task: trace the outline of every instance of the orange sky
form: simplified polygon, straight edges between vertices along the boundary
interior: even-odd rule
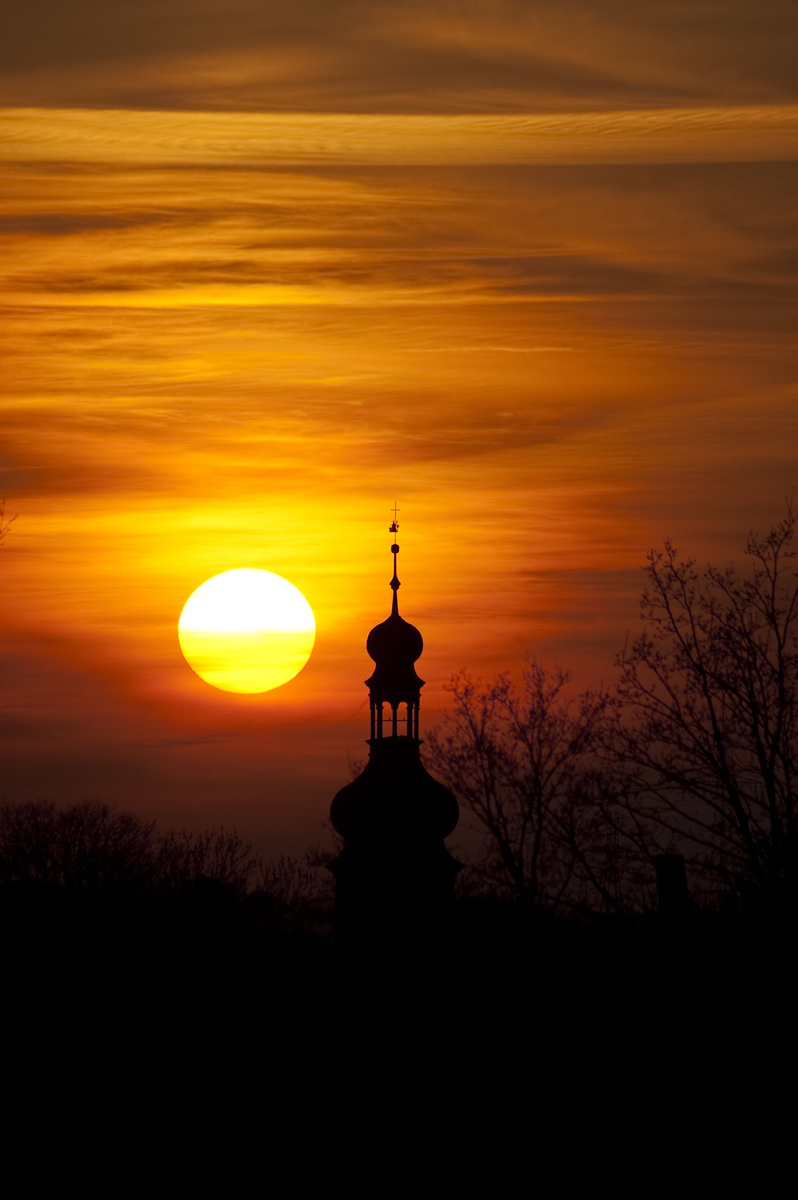
[[[17,32],[0,52],[3,378],[0,494],[18,517],[0,553],[4,605],[1,745],[7,798],[101,796],[171,823],[236,825],[265,848],[299,850],[312,839],[367,732],[365,633],[389,611],[389,506],[401,505],[401,609],[424,633],[422,719],[434,721],[450,674],[464,666],[486,678],[532,650],[571,666],[580,682],[611,678],[613,654],[635,627],[645,551],[668,535],[700,560],[728,561],[754,529],[777,520],[796,482],[795,289],[798,107],[785,49],[795,38],[793,7],[778,3],[649,4],[317,4],[117,3],[72,10],[53,4],[44,23],[19,8]],[[209,575],[243,565],[284,574],[309,598],[319,627],[315,653],[300,677],[265,697],[223,695],[194,677],[181,659],[175,628],[184,599]]]

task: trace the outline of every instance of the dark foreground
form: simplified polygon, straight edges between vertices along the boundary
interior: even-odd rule
[[[212,881],[198,881],[184,892],[161,901],[33,886],[7,886],[0,896],[6,1028],[43,1033],[56,1027],[78,1030],[84,1039],[134,1035],[137,1030],[210,1031],[223,1042],[272,1041],[274,1053],[284,1055],[300,1040],[319,1046],[369,1035],[431,1037],[455,1054],[482,1044],[510,1057],[529,1045],[545,1058],[567,1053],[570,1047],[608,1045],[649,1055],[676,1037],[698,1048],[726,1038],[730,1055],[763,1037],[793,1009],[796,933],[792,922],[695,912],[667,921],[656,913],[631,919],[591,913],[576,920],[529,916],[492,901],[466,899],[455,906],[449,931],[424,951],[412,942],[399,949],[388,933],[344,958],[336,952],[331,913],[322,909],[289,914],[263,895],[247,896]]]

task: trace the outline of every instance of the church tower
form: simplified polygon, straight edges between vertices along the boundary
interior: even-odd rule
[[[330,808],[333,827],[346,840],[343,850],[329,865],[336,878],[336,938],[341,951],[362,959],[434,953],[444,930],[454,898],[454,878],[460,867],[442,841],[454,830],[460,813],[453,793],[429,774],[420,759],[419,719],[420,691],[424,684],[414,667],[424,648],[420,631],[399,615],[397,562],[398,544],[390,546],[393,555],[392,604],[390,616],[370,631],[365,648],[376,666],[369,680],[370,715],[369,760],[361,774],[337,793]],[[388,531],[395,535],[399,527],[395,520]]]

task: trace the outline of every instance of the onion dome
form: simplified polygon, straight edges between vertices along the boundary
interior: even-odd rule
[[[429,774],[419,758],[417,741],[407,738],[388,738],[371,742],[371,752],[367,765],[359,776],[339,790],[332,803],[330,813],[333,826],[349,843],[367,842],[385,843],[394,842],[435,843],[449,835],[457,825],[459,814],[458,804],[452,792]]]
[[[392,611],[388,619],[373,628],[367,637],[366,650],[376,665],[375,671],[366,683],[369,688],[372,704],[387,702],[394,708],[401,703],[417,704],[424,681],[417,674],[414,665],[423,651],[423,639],[419,630],[400,616],[398,609],[398,589],[400,585],[397,575],[396,557],[400,547],[394,543],[391,548],[394,559],[394,571],[390,586],[393,591]]]

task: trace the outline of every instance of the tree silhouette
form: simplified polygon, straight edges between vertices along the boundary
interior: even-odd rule
[[[186,829],[177,830],[171,829],[156,839],[153,845],[153,871],[162,887],[168,890],[194,883],[201,879],[223,885],[244,893],[260,864],[259,858],[253,853],[252,846],[244,842],[235,831],[227,831],[223,828],[206,830],[198,834]]]
[[[478,868],[483,877],[525,906],[554,906],[576,898],[585,885],[614,906],[618,902],[602,876],[603,828],[595,799],[598,774],[591,753],[609,701],[605,693],[585,692],[572,702],[562,695],[571,674],[562,668],[549,668],[533,658],[528,660],[520,693],[504,675],[483,691],[463,672],[450,685],[455,705],[443,724],[428,736],[425,753],[431,767],[441,776],[488,836],[488,851]]]
[[[243,895],[263,866],[260,859],[235,831],[211,829],[198,834],[185,829],[157,833],[154,823],[95,799],[60,808],[50,801],[0,804],[0,883],[7,885],[34,885],[95,893],[125,890],[133,893],[163,896],[184,890],[200,880],[225,886]]]
[[[138,890],[151,884],[154,872],[153,851],[154,824],[98,801],[85,801],[60,810],[50,801],[0,805],[0,882],[7,885],[24,884],[98,892],[124,888]]]
[[[798,782],[798,551],[794,548],[795,518],[790,505],[784,518],[763,536],[750,535],[745,549],[753,569],[743,577],[732,566],[724,570],[711,566],[701,573],[667,541],[663,551],[651,551],[646,569],[648,584],[640,602],[647,629],[621,653],[613,747],[614,759],[628,771],[627,829],[650,847],[658,841],[690,847],[695,861],[725,892],[777,906],[795,905],[798,834],[795,805]]]

